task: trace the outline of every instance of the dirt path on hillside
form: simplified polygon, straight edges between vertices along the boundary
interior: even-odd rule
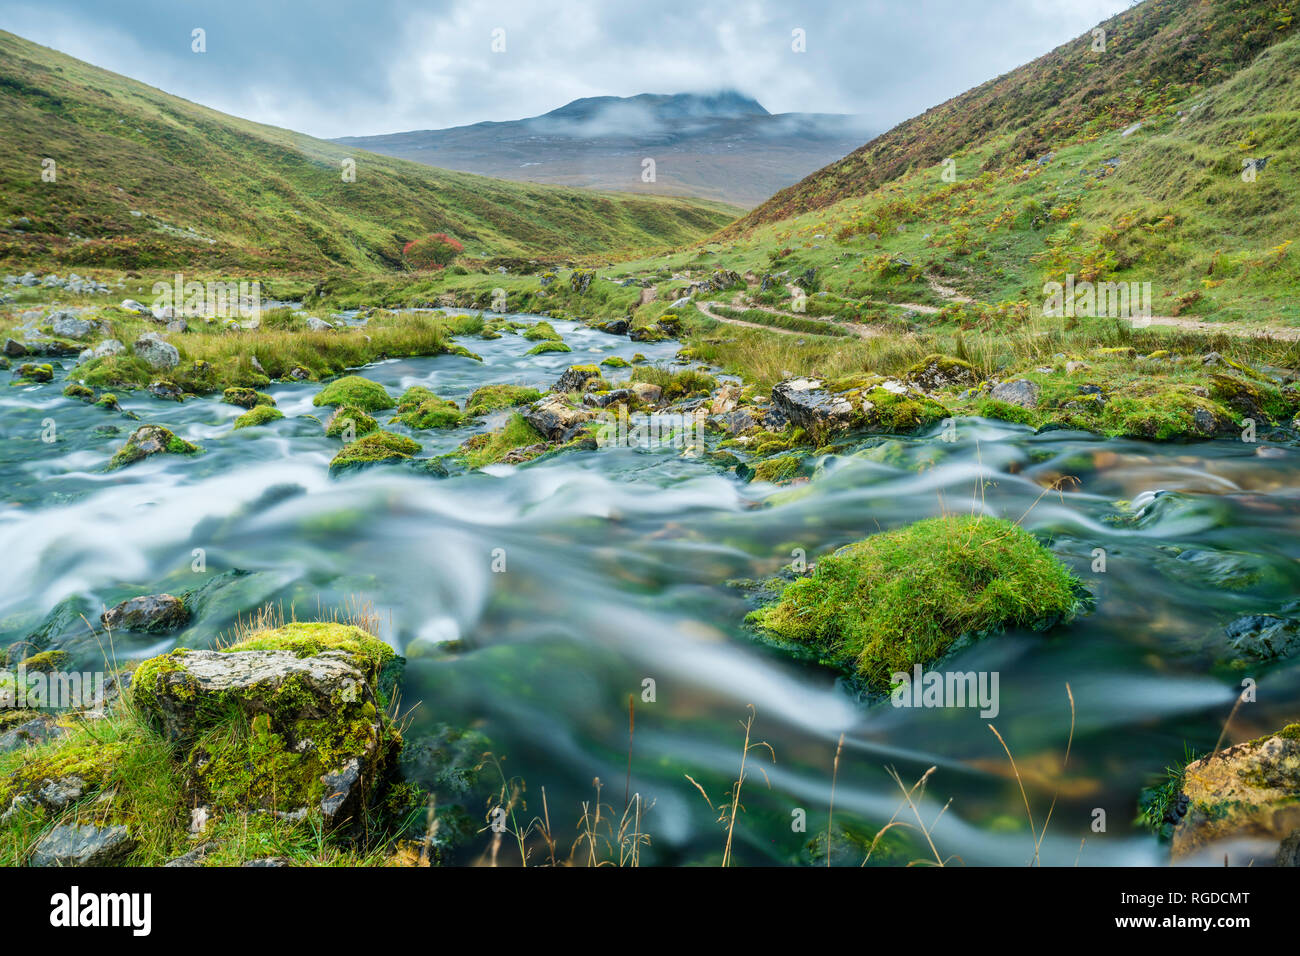
[[[819,319],[802,314],[785,312],[766,305],[754,304],[742,304],[738,295],[730,305],[735,308],[755,310],[789,318],[818,322],[829,327],[840,329],[860,338],[871,338],[882,334],[879,330],[852,324]],[[718,314],[711,307],[720,304],[711,302],[695,302],[696,308],[710,318],[721,323],[791,335],[801,335],[816,334],[806,331],[799,331],[757,323]]]
[[[1154,316],[1147,318],[1130,320],[1134,328],[1157,326],[1208,333],[1222,333],[1233,336],[1259,338],[1268,337],[1284,341],[1300,341],[1300,328],[1271,326],[1251,327],[1225,323],[1209,323],[1187,318],[1170,316]]]

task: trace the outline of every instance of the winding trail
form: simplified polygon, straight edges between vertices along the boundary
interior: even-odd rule
[[[860,338],[866,339],[876,337],[882,334],[880,330],[853,324],[820,319],[802,314],[785,312],[770,306],[755,304],[743,305],[733,300],[732,307],[760,311],[775,315],[802,320],[818,322],[829,327],[840,329]],[[697,309],[708,317],[720,323],[790,335],[801,335],[818,334],[812,332],[787,329],[776,326],[766,325],[719,314],[713,311],[713,307],[721,303],[700,301],[694,303]]]

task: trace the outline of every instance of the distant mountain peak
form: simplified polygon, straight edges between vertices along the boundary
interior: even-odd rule
[[[603,96],[580,98],[547,113],[544,117],[566,120],[587,120],[607,111],[630,109],[642,110],[661,120],[691,118],[735,118],[770,115],[768,111],[754,99],[736,90],[720,90],[712,92],[692,92],[672,94],[641,94],[629,97]]]

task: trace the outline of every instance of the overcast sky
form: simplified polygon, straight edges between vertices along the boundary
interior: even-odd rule
[[[858,113],[881,130],[1048,51],[1129,5],[1131,0],[776,0],[493,0],[0,0],[0,28],[227,113],[326,137],[436,128],[537,115],[582,96],[736,89],[753,96],[771,111]],[[206,53],[192,53],[192,30],[206,31]],[[792,50],[794,30],[804,31],[806,53]]]

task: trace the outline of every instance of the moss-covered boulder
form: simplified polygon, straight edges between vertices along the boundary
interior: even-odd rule
[[[548,339],[539,342],[527,351],[526,355],[536,355],[555,352],[571,352],[572,350],[570,346],[561,341]]]
[[[47,364],[23,363],[13,372],[13,384],[40,384],[52,381],[54,372],[53,365]]]
[[[259,392],[254,389],[245,387],[231,387],[224,390],[222,401],[226,403],[236,405],[250,410],[257,406],[272,406],[276,404],[274,398],[268,394]]]
[[[186,795],[191,803],[219,810],[263,810],[318,813],[327,826],[360,819],[392,777],[401,745],[400,733],[386,714],[372,681],[382,678],[397,659],[387,647],[358,628],[330,623],[292,625],[259,633],[224,651],[179,650],[142,663],[132,676],[131,689],[136,708],[180,751]]]
[[[531,341],[544,341],[548,340],[557,341],[561,339],[560,335],[549,322],[543,320],[535,323],[527,328],[523,333],[524,338]]]
[[[203,451],[200,447],[180,438],[163,426],[153,425],[143,425],[135,430],[121,449],[116,452],[107,466],[107,470],[116,470],[157,454],[195,455]]]
[[[93,403],[95,397],[94,390],[84,385],[76,383],[70,383],[63,389],[63,396],[88,403]]]
[[[101,622],[108,628],[150,633],[167,633],[183,626],[190,620],[190,612],[184,600],[170,594],[163,593],[136,597],[125,600],[102,613]]]
[[[1289,838],[1300,832],[1300,723],[1291,724],[1274,734],[1224,749],[1188,764],[1183,772],[1177,804],[1182,811],[1182,818],[1173,830],[1171,850],[1174,861],[1222,865],[1225,854],[1232,865],[1270,862]]]
[[[394,408],[396,403],[382,385],[360,376],[350,375],[335,380],[322,389],[313,399],[313,404],[319,406],[335,406],[350,405],[371,413]]]
[[[283,414],[278,408],[267,405],[258,405],[236,418],[232,429],[240,429],[250,427],[264,426],[274,421],[285,418]]]
[[[961,638],[971,638],[1009,627],[1044,629],[1072,617],[1080,607],[1080,585],[1073,575],[1027,531],[1009,522],[988,517],[943,516],[875,535],[843,548],[817,562],[812,574],[785,585],[778,601],[752,613],[749,621],[772,637],[812,649],[828,663],[854,673],[872,690],[888,692],[897,673],[910,673],[915,664],[927,666],[943,658]]]
[[[344,437],[350,441],[378,430],[379,426],[377,420],[358,407],[350,405],[343,405],[336,408],[325,423],[325,434],[329,437]]]
[[[383,463],[410,459],[421,450],[421,445],[407,437],[384,431],[376,431],[346,445],[336,454],[329,467],[330,473],[334,475]]]
[[[465,403],[464,413],[468,416],[480,416],[490,412],[533,402],[541,398],[541,392],[532,387],[506,384],[493,384],[480,387],[473,392]]]
[[[390,423],[399,423],[415,429],[453,428],[462,424],[464,417],[455,402],[439,397],[428,388],[421,386],[413,386],[406,391],[399,401],[396,410],[397,414],[391,419]]]
[[[962,360],[938,354],[931,354],[908,369],[904,376],[905,380],[923,390],[929,392],[958,388],[969,388],[979,383],[981,377],[978,371],[969,363]]]

